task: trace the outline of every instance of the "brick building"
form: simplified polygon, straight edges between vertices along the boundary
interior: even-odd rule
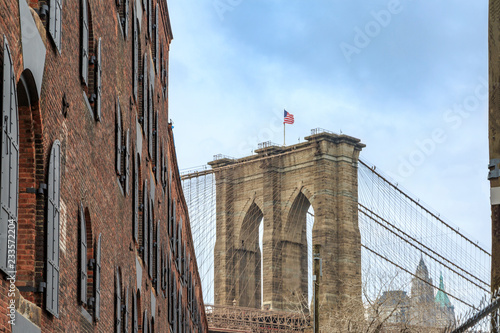
[[[172,36],[166,0],[1,0],[0,5],[0,81],[2,114],[0,200],[0,332],[207,332],[207,325],[186,204],[183,197],[176,159],[172,128],[168,121],[168,56]]]

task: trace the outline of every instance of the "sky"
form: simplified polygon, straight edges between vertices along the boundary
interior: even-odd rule
[[[169,116],[173,122],[178,162],[181,170],[205,165],[218,153],[238,158],[251,155],[259,142],[270,141],[283,145],[283,109],[293,114],[296,123],[286,126],[286,145],[302,142],[314,127],[358,137],[366,146],[359,157],[376,167],[470,237],[490,251],[491,245],[491,229],[489,200],[487,115],[488,97],[487,1],[343,0],[169,0],[168,4],[174,39],[171,44],[169,66]]]

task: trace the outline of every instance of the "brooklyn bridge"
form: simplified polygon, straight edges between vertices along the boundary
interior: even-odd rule
[[[215,155],[209,166],[188,170],[182,174],[182,184],[189,210],[196,255],[204,292],[210,329],[214,332],[336,332],[370,332],[376,329],[390,332],[411,329],[415,331],[438,332],[450,331],[460,325],[459,319],[479,311],[480,303],[490,296],[490,253],[459,231],[456,227],[364,159],[361,154],[365,146],[358,138],[314,128],[304,142],[289,146],[282,146],[268,142],[260,144],[252,156],[237,159],[222,155]]]

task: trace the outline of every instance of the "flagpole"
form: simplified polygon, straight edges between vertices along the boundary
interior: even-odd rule
[[[286,127],[285,128],[286,124],[285,122],[283,123],[284,127],[284,142],[283,146],[285,146],[285,137],[286,129],[285,131]]]

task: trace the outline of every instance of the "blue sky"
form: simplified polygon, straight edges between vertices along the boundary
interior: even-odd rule
[[[170,50],[169,112],[173,123],[178,159],[181,169],[203,165],[219,153],[235,157],[249,156],[259,142],[270,141],[283,144],[282,114],[284,108],[295,116],[295,124],[286,127],[287,144],[297,143],[317,127],[358,137],[367,145],[360,157],[375,165],[470,236],[489,249],[491,241],[488,180],[487,101],[488,60],[487,47],[487,0],[441,2],[406,0],[206,0],[170,0],[168,4],[174,37]]]

